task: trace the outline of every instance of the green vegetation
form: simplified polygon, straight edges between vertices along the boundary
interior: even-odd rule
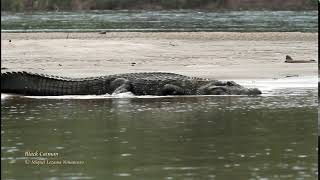
[[[127,9],[152,9],[156,10],[169,9],[216,9],[214,10],[228,9],[239,10],[244,9],[248,10],[252,9],[256,10],[263,9],[286,10],[317,10],[318,0],[282,0],[259,2],[252,0],[183,0],[1,0],[1,11],[31,11],[38,10],[43,11],[66,10],[89,10],[93,9],[102,10]]]

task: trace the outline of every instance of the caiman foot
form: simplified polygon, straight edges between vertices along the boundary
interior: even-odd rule
[[[111,82],[111,88],[114,89],[112,94],[118,94],[122,93],[131,92],[132,87],[130,82],[129,81],[129,80],[122,78],[118,78]]]

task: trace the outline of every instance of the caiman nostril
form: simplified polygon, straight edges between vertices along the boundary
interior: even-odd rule
[[[257,88],[252,88],[250,89],[249,90],[248,95],[259,95],[263,93]]]

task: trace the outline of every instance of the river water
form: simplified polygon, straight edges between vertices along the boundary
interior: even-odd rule
[[[301,79],[288,78],[287,80],[268,80],[254,83],[245,80],[240,82],[249,86],[259,87],[265,93],[261,96],[254,97],[242,96],[205,96],[163,97],[145,96],[141,97],[129,96],[108,96],[22,97],[2,95],[1,106],[2,174],[2,179],[108,179],[112,180],[123,179],[210,179],[227,180],[234,179],[243,180],[308,179],[313,180],[317,178],[317,121],[318,113],[317,78]],[[26,164],[26,160],[56,160],[83,161],[79,165]],[[26,151],[52,152],[60,154],[55,157],[26,157]]]
[[[19,13],[1,12],[1,32],[75,32],[110,31],[201,31],[221,31],[226,32],[230,31],[241,32],[307,32],[318,32],[318,11],[206,11],[181,10],[177,11],[94,11],[72,12],[33,12]]]

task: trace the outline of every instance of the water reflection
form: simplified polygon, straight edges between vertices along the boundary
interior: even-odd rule
[[[315,90],[308,95],[292,96],[273,96],[251,97],[240,96],[222,97],[195,97],[149,98],[67,99],[35,99],[14,97],[2,101],[1,111],[2,119],[2,168],[2,179],[32,179],[36,177],[43,179],[120,179],[124,178],[139,179],[315,179],[317,170],[316,156],[317,110],[317,95]],[[69,160],[85,160],[85,165],[76,166],[46,165],[40,166],[24,165],[24,152],[34,150],[58,152],[61,158]]]

